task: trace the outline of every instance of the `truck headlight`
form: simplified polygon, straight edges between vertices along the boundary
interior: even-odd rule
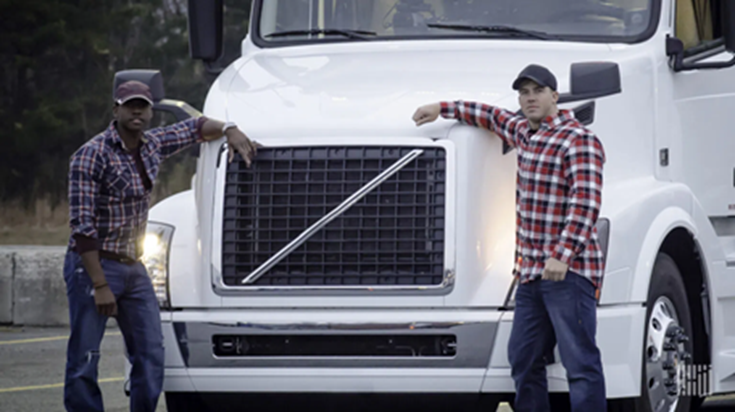
[[[153,285],[154,290],[161,308],[166,308],[170,306],[169,297],[169,279],[168,272],[170,245],[174,230],[172,226],[155,222],[149,222],[144,240],[142,262],[146,268]]]

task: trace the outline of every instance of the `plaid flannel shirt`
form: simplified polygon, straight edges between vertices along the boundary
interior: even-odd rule
[[[71,157],[69,175],[69,197],[71,234],[69,247],[80,253],[90,250],[101,250],[137,259],[142,255],[142,241],[145,235],[151,190],[145,186],[144,181],[136,168],[134,154],[126,150],[113,121],[107,129],[86,143]],[[186,120],[166,127],[152,129],[144,133],[144,138],[140,145],[140,156],[146,172],[151,182],[155,181],[161,161],[192,144],[202,141],[201,128],[207,118],[201,117]]]
[[[540,278],[547,260],[555,258],[569,265],[570,270],[589,279],[596,287],[600,287],[604,270],[604,257],[599,244],[595,226],[599,215],[605,157],[603,146],[597,137],[574,118],[570,111],[562,110],[555,116],[546,117],[536,132],[531,131],[527,119],[512,112],[475,102],[441,102],[441,117],[456,119],[463,123],[488,129],[517,150],[516,231],[516,253],[513,273],[523,283]]]

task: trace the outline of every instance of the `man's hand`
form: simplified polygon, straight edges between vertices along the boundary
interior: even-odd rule
[[[549,258],[546,262],[542,277],[543,280],[559,281],[563,281],[568,270],[568,265],[554,258]]]
[[[235,127],[227,129],[226,134],[229,153],[229,162],[232,162],[235,156],[235,151],[237,151],[242,157],[248,168],[250,167],[253,159],[257,154],[257,148],[261,146],[257,143],[250,140],[245,134]]]
[[[413,116],[413,119],[416,124],[416,126],[420,126],[424,124],[433,122],[438,118],[441,112],[441,105],[438,103],[426,105],[418,108]]]
[[[81,253],[82,262],[94,286],[94,298],[96,307],[99,314],[106,316],[117,316],[117,307],[115,298],[106,280],[99,256],[99,253],[96,249]]]
[[[117,307],[115,298],[109,286],[105,284],[105,285],[94,289],[94,298],[98,313],[108,317],[117,315]]]

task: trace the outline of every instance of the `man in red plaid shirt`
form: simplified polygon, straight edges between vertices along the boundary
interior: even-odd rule
[[[572,412],[606,411],[605,385],[599,349],[596,344],[596,301],[604,270],[604,260],[595,229],[601,204],[602,175],[605,158],[603,146],[597,137],[574,118],[573,112],[557,109],[558,94],[556,78],[547,68],[531,64],[523,70],[512,85],[519,93],[519,101],[524,117],[500,108],[472,102],[442,102],[420,107],[412,117],[417,126],[432,122],[440,116],[490,130],[516,150],[518,162],[516,201],[516,254],[514,275],[520,280],[515,299],[514,322],[508,346],[508,355],[516,388],[515,411],[550,411],[546,375],[547,354],[553,353],[553,346],[558,343],[562,364],[566,368]]]

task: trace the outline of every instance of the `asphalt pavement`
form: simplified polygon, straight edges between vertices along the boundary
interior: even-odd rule
[[[63,412],[63,387],[67,337],[69,333],[68,328],[0,328],[0,412]],[[122,337],[116,328],[109,328],[102,343],[99,367],[99,380],[106,412],[121,412],[129,410],[128,398],[123,390],[124,360],[124,346]],[[157,412],[167,411],[163,399],[159,404]]]
[[[63,386],[66,344],[68,335],[68,328],[26,328],[0,327],[0,412],[63,412]],[[124,364],[124,347],[121,333],[115,328],[110,326],[103,340],[99,368],[99,380],[106,411],[113,412],[129,411],[128,397],[124,394],[123,384]],[[735,411],[735,396],[728,396],[709,399],[702,410],[706,412]],[[157,412],[166,412],[165,400],[162,396]],[[501,405],[497,412],[512,412],[511,408],[506,405]]]

